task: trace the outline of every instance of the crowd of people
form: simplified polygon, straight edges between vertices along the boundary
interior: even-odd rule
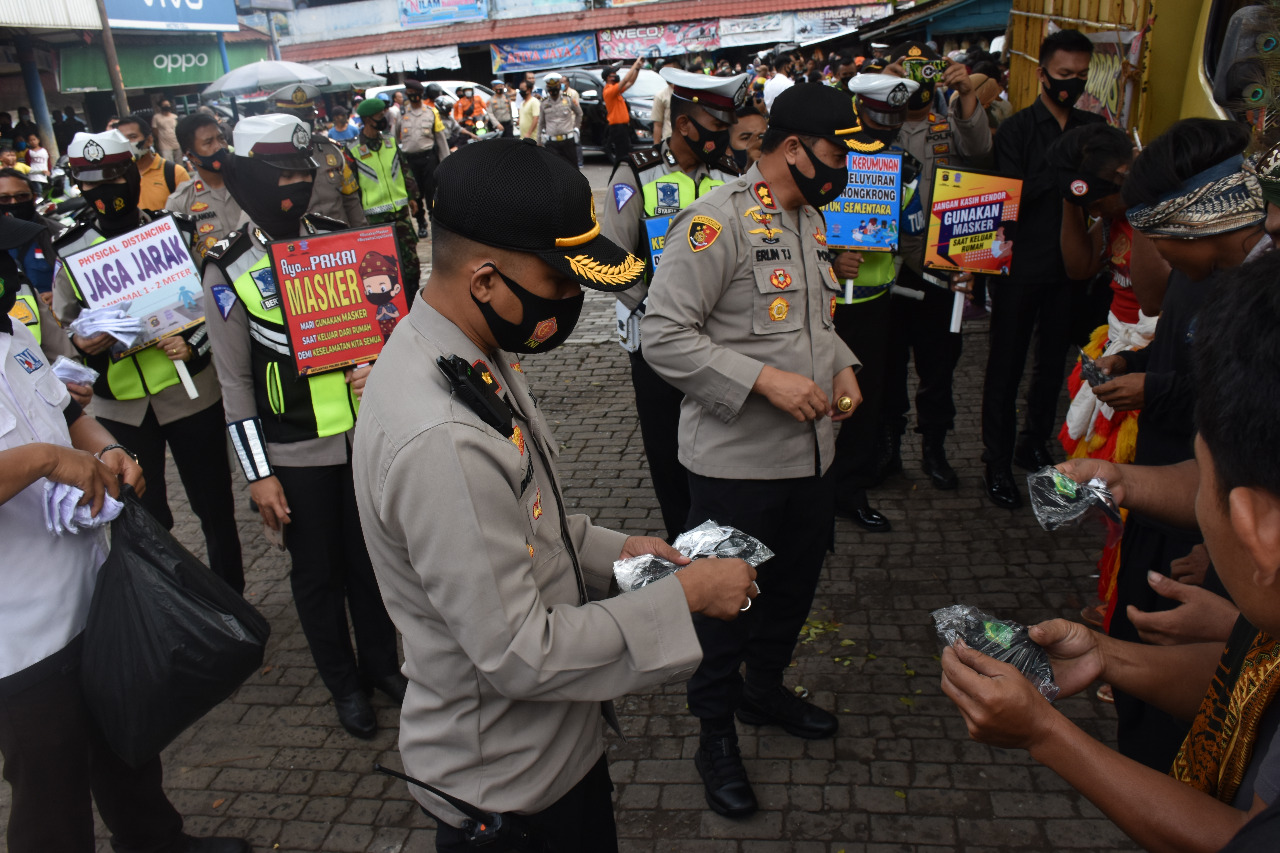
[[[942,653],[942,687],[978,741],[1030,751],[1149,850],[1274,850],[1280,790],[1280,653],[1280,441],[1280,303],[1269,277],[1280,274],[1280,143],[1231,120],[1183,119],[1138,152],[1124,132],[1078,108],[1094,46],[1081,32],[1058,30],[1040,47],[1037,100],[1016,113],[1006,104],[1002,68],[982,52],[946,58],[921,41],[828,55],[775,53],[760,65],[665,63],[650,147],[635,151],[625,102],[645,60],[604,71],[611,176],[599,199],[580,170],[581,98],[558,73],[495,86],[490,100],[463,86],[447,111],[440,84],[407,80],[403,92],[332,110],[318,132],[318,89],[287,85],[230,132],[210,110],[177,117],[170,100],[90,134],[68,109],[57,140],[84,205],[70,226],[47,216],[53,169],[27,114],[0,124],[0,525],[10,546],[0,628],[0,750],[12,792],[10,851],[93,849],[92,797],[119,851],[246,851],[241,839],[191,838],[163,791],[159,756],[136,768],[111,753],[78,686],[76,661],[106,533],[46,534],[44,484],[76,486],[95,516],[126,482],[161,525],[173,527],[164,471],[169,452],[206,540],[209,569],[240,594],[245,586],[233,467],[237,465],[268,537],[288,551],[294,607],[340,725],[357,739],[374,736],[373,689],[401,704],[400,750],[415,798],[438,823],[437,850],[617,850],[603,739],[619,695],[683,681],[700,736],[693,760],[711,810],[738,819],[760,809],[739,749],[739,726],[772,726],[805,740],[834,737],[840,717],[785,686],[783,677],[820,583],[838,514],[872,535],[892,526],[871,504],[877,486],[902,469],[901,441],[914,416],[924,474],[939,491],[959,487],[945,447],[956,417],[953,381],[963,342],[952,321],[957,292],[991,314],[981,420],[985,494],[998,509],[1022,506],[1013,466],[1103,481],[1124,514],[1123,532],[1099,561],[1099,599],[1081,617],[1030,626],[1065,696],[1092,688],[1116,704],[1117,751],[1091,739],[1046,701],[1018,671],[959,642]],[[583,288],[613,295],[665,537],[625,535],[566,512],[552,431],[518,360],[562,345],[583,312]],[[400,257],[377,257],[368,272],[403,290],[409,305],[375,364],[304,375],[294,359],[267,243],[370,225],[391,225]],[[59,259],[137,230],[172,213],[202,274],[205,321],[120,358],[111,333],[76,334],[88,284]],[[990,240],[1006,274],[981,277],[926,267],[926,225],[937,166],[982,168],[1022,180],[1019,216]],[[823,210],[847,187],[849,152],[900,154],[904,190],[895,251],[874,253],[829,246]],[[775,556],[758,567],[734,558],[688,560],[671,546],[676,536],[712,517],[760,540]],[[636,590],[616,595],[613,562],[649,555],[683,567]],[[64,356],[97,372],[91,384],[59,381],[50,365]],[[422,282],[417,242],[429,239],[433,264]],[[1026,406],[1017,396],[1035,342]],[[454,512],[423,512],[446,496]]]

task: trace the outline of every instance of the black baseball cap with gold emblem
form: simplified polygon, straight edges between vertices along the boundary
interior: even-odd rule
[[[849,93],[818,83],[805,83],[792,86],[778,95],[769,117],[769,128],[799,135],[826,138],[838,146],[862,153],[873,153],[888,147],[866,135],[861,126]]]
[[[534,254],[555,269],[590,289],[611,293],[624,290],[640,282],[645,263],[601,234],[590,184],[582,173],[532,140],[496,139],[463,147],[443,160],[435,171],[436,190],[430,215],[434,224],[475,242],[516,252]]]

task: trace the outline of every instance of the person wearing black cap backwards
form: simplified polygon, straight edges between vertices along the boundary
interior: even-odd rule
[[[43,226],[0,215],[0,536],[6,550],[0,568],[0,669],[0,752],[12,794],[6,833],[10,853],[94,850],[93,799],[118,851],[162,851],[166,853],[248,853],[248,844],[237,838],[193,838],[182,833],[183,820],[164,794],[159,756],[134,769],[117,757],[99,732],[80,687],[78,659],[97,574],[107,552],[105,528],[56,537],[45,526],[44,489],[50,481],[81,489],[92,514],[100,515],[106,493],[118,497],[121,481],[144,493],[143,472],[133,455],[67,394],[27,326],[10,318],[20,273],[8,251],[29,242]]]
[[[312,137],[315,156],[321,166],[313,183],[312,194],[307,213],[316,214],[345,223],[350,227],[362,227],[368,224],[363,209],[357,181],[351,167],[345,162],[342,145],[324,136],[315,133]],[[317,114],[315,103],[321,94],[317,87],[306,84],[295,84],[283,87],[268,97],[272,104],[271,112],[295,116],[313,131]]]
[[[424,103],[425,87],[418,80],[408,79],[405,83],[408,102],[393,132],[403,153],[406,166],[412,171],[418,192],[415,214],[418,224],[418,237],[424,240],[427,236],[426,211],[434,192],[434,171],[439,162],[450,153],[445,124],[433,103]]]
[[[695,619],[704,659],[688,686],[689,708],[701,721],[701,742],[695,758],[711,808],[724,815],[745,816],[758,808],[740,758],[733,716],[750,725],[771,724],[804,738],[830,738],[837,730],[836,716],[799,698],[781,683],[812,601],[824,556],[834,534],[834,485],[827,473],[834,456],[833,421],[845,420],[862,399],[855,373],[859,361],[836,333],[832,317],[841,287],[828,260],[821,207],[839,196],[847,183],[846,156],[858,124],[849,95],[827,86],[800,84],[780,93],[775,101],[760,160],[743,176],[695,201],[672,221],[641,326],[645,358],[657,373],[686,394],[680,410],[680,459],[690,473],[690,527],[708,519],[734,526],[762,540],[777,555],[760,568],[758,604],[733,624]]]
[[[290,581],[297,613],[321,678],[333,696],[341,725],[355,737],[370,738],[376,733],[376,718],[364,691],[373,686],[399,701],[406,685],[398,670],[395,632],[380,598],[359,525],[351,482],[349,440],[368,367],[300,378],[289,346],[278,289],[265,244],[274,240],[345,228],[343,223],[306,213],[317,168],[310,130],[294,116],[268,115],[242,119],[234,131],[235,154],[224,173],[227,185],[249,218],[238,230],[209,250],[204,267],[204,296],[213,350],[226,408],[226,428],[265,526],[280,533],[292,559]],[[347,615],[348,607],[359,653],[352,650]]]
[[[689,508],[688,474],[678,459],[678,421],[683,393],[655,374],[642,355],[639,326],[655,265],[649,225],[664,222],[699,197],[740,173],[735,162],[726,156],[731,127],[736,121],[735,108],[745,100],[747,74],[725,79],[687,72],[668,64],[659,73],[673,85],[671,112],[673,131],[669,139],[650,149],[633,153],[614,170],[604,204],[603,234],[647,261],[643,282],[619,295],[618,312],[622,344],[629,354],[636,406],[651,476],[670,540],[684,530]]]
[[[363,529],[388,609],[403,635],[409,688],[402,710],[400,747],[406,771],[456,800],[449,802],[416,785],[410,791],[438,822],[436,850],[461,852],[476,833],[456,801],[537,835],[527,847],[500,843],[486,849],[602,853],[618,850],[602,738],[606,721],[617,724],[610,698],[687,678],[701,656],[689,612],[733,619],[755,596],[754,570],[740,560],[701,560],[633,592],[604,600],[618,558],[651,553],[673,558],[675,552],[658,537],[633,537],[594,526],[586,515],[567,516],[554,463],[556,444],[517,359],[556,348],[571,334],[583,305],[582,287],[615,293],[640,281],[644,262],[601,235],[588,180],[575,168],[529,140],[498,139],[460,150],[439,167],[433,212],[433,268],[420,298],[385,347],[370,376],[356,433],[354,468]]]

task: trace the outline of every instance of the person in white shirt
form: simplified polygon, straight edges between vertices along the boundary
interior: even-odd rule
[[[771,111],[774,100],[782,92],[794,85],[793,80],[789,77],[793,63],[791,57],[781,54],[773,59],[774,75],[765,83],[763,95],[766,110]]]
[[[119,496],[121,480],[140,493],[146,486],[135,456],[115,442],[111,434],[72,399],[28,328],[8,316],[17,296],[18,268],[7,251],[30,240],[43,226],[3,215],[0,219],[0,539],[5,545],[0,567],[0,753],[12,797],[6,836],[9,853],[94,850],[95,830],[91,797],[111,833],[114,851],[168,851],[188,853],[249,853],[243,839],[191,838],[183,833],[183,820],[163,792],[160,756],[135,769],[124,763],[105,742],[83,697],[78,671],[81,643],[99,570],[108,553],[105,527],[56,536],[45,525],[45,485],[50,482],[76,487],[95,518],[102,511],[106,495]]]

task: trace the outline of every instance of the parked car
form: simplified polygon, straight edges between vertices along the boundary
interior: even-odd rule
[[[607,129],[606,107],[603,100],[604,75],[612,65],[573,68],[557,72],[566,78],[569,86],[578,92],[583,113],[582,144],[586,153],[603,153]],[[668,84],[658,73],[647,69],[640,69],[635,83],[623,94],[631,115],[632,146],[638,148],[651,146],[653,142],[653,124],[652,115],[653,97]],[[536,79],[536,86],[545,89],[545,74]]]

